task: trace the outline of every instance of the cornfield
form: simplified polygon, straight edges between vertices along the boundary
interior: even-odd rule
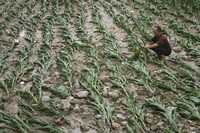
[[[0,133],[113,133],[200,133],[200,23],[199,18],[200,4],[200,0],[170,0],[166,1],[158,0],[4,0],[0,0],[0,102]],[[165,60],[159,60],[155,54],[151,51],[143,48],[143,45],[149,41],[153,35],[152,29],[155,25],[159,25],[163,28],[163,32],[168,36],[170,43],[174,50],[170,56]]]

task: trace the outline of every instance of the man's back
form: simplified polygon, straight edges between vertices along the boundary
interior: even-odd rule
[[[157,43],[158,45],[158,47],[154,48],[151,49],[156,51],[155,52],[159,54],[163,54],[167,56],[171,54],[171,48],[166,36],[162,35],[158,37],[157,36],[153,37],[152,40],[153,43]]]

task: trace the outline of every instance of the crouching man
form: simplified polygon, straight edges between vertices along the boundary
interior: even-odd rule
[[[170,55],[172,50],[171,49],[171,48],[166,36],[165,36],[161,33],[161,29],[160,26],[157,26],[155,30],[154,31],[154,36],[149,44],[148,44],[143,47],[148,48],[152,50],[157,54],[160,59],[164,59],[165,57]]]

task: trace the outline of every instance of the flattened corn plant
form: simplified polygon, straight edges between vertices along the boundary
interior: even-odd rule
[[[57,65],[60,72],[61,77],[63,80],[68,82],[69,84],[70,89],[72,89],[72,75],[73,77],[72,68],[72,54],[76,48],[73,46],[76,42],[72,36],[72,35],[69,31],[68,27],[70,18],[71,18],[72,14],[72,9],[71,2],[70,0],[66,0],[64,3],[64,14],[58,16],[58,19],[59,35],[62,39],[62,41],[61,43],[65,46],[59,50],[59,55],[57,58]]]
[[[91,103],[94,107],[96,111],[100,114],[105,124],[109,126],[109,128],[113,128],[111,127],[112,122],[112,118],[114,110],[114,109],[111,104],[102,97],[102,85],[101,81],[98,80],[98,71],[96,69],[92,68],[89,68],[83,72],[82,73],[81,81],[80,81],[82,86],[90,92],[90,98],[92,99]]]
[[[147,57],[148,52],[140,46],[144,45],[144,40],[140,38],[139,40],[138,36],[135,34],[135,31],[138,31],[145,39],[149,40],[149,35],[148,37],[145,31],[145,28],[141,28],[143,27],[147,27],[147,25],[150,26],[150,20],[147,20],[147,17],[141,16],[141,21],[140,18],[134,18],[126,8],[123,4],[116,3],[115,1],[110,2],[112,3],[101,2],[105,10],[113,19],[117,26],[118,26],[123,29],[127,32],[128,36],[126,40],[129,45],[131,51],[135,52],[134,53],[133,57],[138,59],[146,63],[148,55]],[[122,13],[115,14],[117,13],[115,13],[112,5],[116,5],[114,7]],[[146,19],[145,20],[145,21],[142,20]],[[147,23],[149,24],[146,24]]]
[[[109,33],[105,28],[101,22],[101,17],[98,11],[97,5],[95,4],[93,4],[92,9],[92,19],[93,19],[92,21],[95,26],[96,24],[96,31],[94,31],[103,35],[103,36],[101,40],[102,41],[104,45],[104,49],[102,53],[102,55],[105,55],[107,59],[109,57],[114,59],[121,60],[122,60],[122,58],[120,54],[118,49],[118,45],[116,41],[116,40],[112,34],[113,33]]]
[[[77,1],[77,3],[76,3],[78,11],[77,12],[75,22],[76,20],[75,25],[76,29],[77,37],[79,37],[82,42],[85,43],[89,43],[89,39],[87,34],[85,30],[85,26],[84,26],[86,19],[85,13],[86,9],[85,5],[87,4],[82,0],[81,1]]]
[[[177,102],[177,108],[180,113],[183,117],[190,118],[188,119],[199,121],[200,119],[200,114],[198,106],[194,104],[195,103],[189,100],[183,99],[185,98],[180,98]]]
[[[42,28],[42,38],[43,38],[42,42],[43,44],[41,46],[40,51],[38,51],[39,62],[38,62],[41,68],[42,69],[46,71],[49,69],[52,64],[51,55],[50,50],[51,52],[51,46],[50,46],[52,42],[53,38],[52,28],[53,20],[53,16],[47,16],[46,20],[47,21],[43,23]]]
[[[144,110],[141,105],[139,105],[136,101],[134,94],[128,94],[128,96],[126,98],[126,103],[125,108],[129,114],[128,120],[127,131],[129,133],[138,132],[138,131],[142,133],[144,133],[148,131],[148,130],[144,121]]]
[[[148,108],[149,107],[155,110],[167,120],[172,131],[179,132],[180,132],[180,130],[177,125],[176,120],[177,122],[176,117],[176,108],[174,107],[167,107],[160,102],[159,99],[154,98],[146,100],[146,103],[143,105]]]
[[[59,68],[61,77],[62,77],[64,81],[68,81],[69,83],[70,88],[72,88],[72,75],[73,77],[72,72],[72,63],[71,65],[72,58],[70,54],[72,53],[67,49],[63,49],[63,51],[60,51],[60,55],[57,60],[57,64]]]
[[[198,27],[199,27],[199,23],[192,19],[187,19],[189,18],[185,17],[185,14],[179,13],[175,14],[175,12],[168,12],[172,15],[178,17],[183,17],[186,22],[191,24],[191,27],[186,27],[186,24],[182,23],[179,22],[171,18],[165,20],[167,23],[168,21],[168,27],[174,31],[176,35],[180,36],[182,40],[183,41],[179,43],[185,50],[187,53],[187,55],[192,56],[195,60],[198,66],[199,64],[199,53],[198,55],[199,47],[198,49],[199,36],[194,34],[195,33],[191,33],[188,29],[194,26],[198,33],[199,32]],[[163,4],[160,2],[154,4],[159,7],[159,6],[163,7]],[[147,10],[148,9],[152,6],[146,6]],[[163,12],[163,16],[164,18],[164,14]]]
[[[0,122],[3,123],[4,123],[10,126],[11,127],[12,127],[11,129],[18,132],[18,131],[22,133],[27,133],[29,132],[31,128],[30,127],[25,121],[26,120],[23,120],[17,116],[15,116],[15,117],[8,114],[2,111],[0,111]]]
[[[56,125],[53,125],[50,123],[40,120],[40,119],[31,118],[28,120],[29,124],[33,125],[37,125],[38,127],[37,128],[43,131],[51,133],[64,133],[64,131],[63,131],[55,126]]]
[[[191,40],[191,42],[192,40],[194,44],[200,41],[200,36],[196,35],[194,35],[191,33],[187,31],[185,31],[185,29],[182,23],[182,26],[181,24],[176,22],[175,20],[172,20],[168,23],[170,24],[169,27],[170,28],[174,30],[176,32],[181,36],[183,36],[183,37]]]
[[[110,78],[112,83],[112,87],[114,88],[118,88],[122,89],[122,91],[127,97],[128,95],[128,93],[126,89],[128,82],[125,75],[123,74],[122,70],[123,70],[121,66],[119,65],[115,65],[113,64],[109,61],[105,62],[107,63],[106,66],[107,64],[107,68],[110,72]]]
[[[7,59],[6,55],[2,54],[0,57],[0,75],[2,76],[8,68],[7,69],[8,65],[6,61],[6,57]]]
[[[56,99],[64,99],[73,94],[73,88],[75,87],[73,79],[77,78],[73,66],[76,59],[74,61],[74,52],[83,52],[87,55],[84,61],[84,67],[80,74],[80,89],[86,89],[89,93],[88,98],[82,100],[88,101],[89,106],[96,111],[98,117],[95,122],[100,118],[103,122],[103,127],[97,127],[106,132],[106,128],[111,132],[111,128],[115,126],[113,122],[118,122],[125,128],[120,132],[137,133],[155,132],[149,126],[153,125],[145,121],[146,113],[150,109],[160,115],[166,129],[160,129],[164,132],[174,133],[191,132],[190,126],[199,126],[200,117],[199,106],[200,108],[199,76],[200,56],[199,41],[200,25],[198,19],[195,18],[199,11],[199,0],[171,0],[167,1],[157,0],[126,0],[96,0],[86,1],[82,0],[78,1],[70,0],[41,0],[39,1],[15,0],[0,1],[0,97],[0,132],[18,132],[23,133],[36,132],[65,133],[64,129],[58,128],[58,125],[54,124],[54,118],[66,116],[66,112],[58,108]],[[150,30],[155,20],[153,19],[165,21],[165,32],[173,35],[179,40],[180,46],[193,61],[195,67],[177,56],[171,57],[164,66],[160,61],[155,59],[152,54],[141,46],[146,42],[150,40]],[[121,52],[118,40],[115,33],[110,32],[111,27],[107,27],[104,23],[104,13],[107,13],[113,21],[113,25],[122,30],[127,36],[124,42],[128,44],[127,48],[131,56],[124,58]],[[16,97],[18,109],[17,115],[12,115],[4,111],[7,103],[4,103],[4,97],[9,99],[14,93]],[[54,67],[54,59],[56,59],[56,69],[58,69],[61,79],[55,84],[46,84],[45,79]],[[95,33],[90,36],[87,32],[86,25],[86,12],[91,13],[93,26]],[[120,94],[118,98],[105,97],[103,90],[109,81],[109,92],[118,89]],[[117,117],[117,113],[122,112],[127,116],[126,120],[127,124],[123,125]],[[52,44],[59,39],[59,51],[53,54]],[[105,85],[103,80],[99,80],[103,70],[107,72]],[[158,70],[152,72],[146,67],[150,64],[155,65]],[[49,101],[45,102],[44,89],[51,94]],[[97,45],[93,42],[100,37],[99,42],[103,45]],[[171,96],[162,96],[166,93],[175,96],[167,102]],[[37,35],[38,30],[42,33],[41,37]],[[142,98],[146,101],[144,104],[142,100],[136,100]],[[180,125],[185,125],[189,124],[181,129]],[[45,117],[52,118],[50,122]],[[145,94],[141,94],[141,87]],[[25,33],[22,38],[21,32]],[[19,39],[19,43],[14,42]],[[175,6],[177,9],[170,8]],[[146,98],[146,90],[148,94]],[[70,32],[75,31],[75,34]]]
[[[194,12],[198,14],[200,10],[200,1],[198,0],[170,0],[165,3],[167,3],[171,6],[173,7],[177,7],[175,8],[179,7],[187,11],[189,10],[190,11]]]

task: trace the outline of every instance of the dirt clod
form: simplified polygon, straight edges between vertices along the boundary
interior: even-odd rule
[[[76,93],[75,92],[75,97],[80,98],[87,98],[89,94],[89,92],[87,91],[80,91]]]
[[[112,128],[114,129],[118,129],[120,126],[120,124],[116,122],[113,121],[112,124]]]

